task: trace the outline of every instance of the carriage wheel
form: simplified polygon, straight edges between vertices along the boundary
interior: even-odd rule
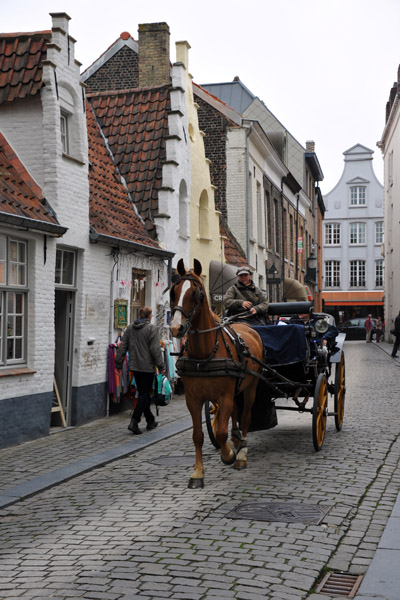
[[[336,364],[334,389],[334,400],[335,422],[336,430],[339,431],[341,430],[343,422],[344,411],[345,395],[346,391],[345,384],[345,361],[344,354],[342,351],[341,355],[340,362]]]
[[[326,428],[328,405],[328,392],[327,379],[325,373],[320,373],[317,379],[314,395],[314,402],[312,412],[312,426],[313,442],[315,450],[317,451],[321,450],[324,440]]]
[[[206,400],[204,407],[205,409],[205,416],[207,429],[211,443],[213,444],[216,449],[220,449],[220,445],[218,443],[216,438],[216,434],[219,416],[219,409],[218,405]]]

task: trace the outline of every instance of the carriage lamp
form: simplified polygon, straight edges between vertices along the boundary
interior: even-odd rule
[[[329,328],[329,324],[327,320],[323,319],[319,319],[315,322],[314,326],[316,331],[320,334],[325,334],[328,330]]]

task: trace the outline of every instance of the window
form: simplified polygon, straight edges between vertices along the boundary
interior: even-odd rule
[[[340,287],[340,261],[325,261],[325,288],[332,287]]]
[[[273,225],[272,221],[273,215],[271,203],[271,199],[269,194],[266,190],[265,195],[265,208],[266,230],[266,244],[269,249],[272,249],[272,239],[273,239],[272,235]]]
[[[381,221],[375,223],[375,244],[382,244],[384,240],[383,231],[383,222]]]
[[[350,245],[360,245],[366,243],[366,227],[365,223],[350,223],[350,230],[349,228],[350,236]]]
[[[383,287],[384,283],[383,270],[383,261],[384,260],[380,259],[375,261],[375,286],[378,287]]]
[[[261,186],[259,182],[257,182],[256,187],[257,210],[257,237],[258,237],[257,241],[260,246],[264,243],[263,236],[264,232],[263,231],[263,226],[262,203]]]
[[[62,149],[63,153],[69,154],[69,150],[68,127],[68,117],[66,113],[65,112],[61,112],[60,117],[60,129],[61,133]]]
[[[289,247],[290,261],[294,263],[294,249],[295,243],[294,236],[294,232],[293,215],[289,215],[289,237],[290,235],[289,243]]]
[[[26,363],[26,319],[27,277],[27,242],[2,235],[0,235],[0,366],[5,366]]]
[[[204,189],[200,197],[199,206],[199,234],[200,238],[205,239],[209,239],[209,222],[208,197],[207,193]]]
[[[275,252],[279,254],[280,252],[280,234],[279,236],[280,231],[279,214],[278,205],[278,201],[274,199],[274,225],[275,229],[274,244],[274,248]]]
[[[352,186],[350,189],[350,206],[365,205],[366,203],[366,187],[364,186]]]
[[[325,226],[325,245],[341,245],[341,234],[340,223],[326,223]]]
[[[56,256],[55,283],[61,286],[75,286],[75,253],[76,252],[62,249],[57,249]]]
[[[365,268],[366,260],[355,260],[350,262],[350,287],[365,287],[366,283],[365,276]]]
[[[131,299],[130,316],[131,322],[138,318],[139,314],[139,309],[146,305],[146,271],[137,269],[132,269],[132,276]]]

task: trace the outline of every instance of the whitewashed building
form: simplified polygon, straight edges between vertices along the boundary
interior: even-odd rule
[[[400,66],[399,66],[396,80],[390,92],[389,99],[386,106],[386,114],[385,125],[381,139],[378,145],[382,151],[384,163],[384,221],[385,233],[384,248],[385,270],[385,321],[387,325],[385,329],[387,339],[392,339],[390,332],[394,325],[394,321],[400,310],[400,182]]]
[[[331,313],[340,321],[371,314],[375,317],[383,315],[384,291],[384,258],[382,252],[384,237],[383,198],[383,187],[375,175],[373,167],[373,151],[359,143],[344,152],[344,167],[342,175],[335,187],[329,193],[324,195],[326,210],[324,224],[323,265],[323,299],[326,311]]]

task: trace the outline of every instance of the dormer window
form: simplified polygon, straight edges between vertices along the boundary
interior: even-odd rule
[[[60,126],[61,136],[62,148],[62,152],[66,154],[69,154],[69,149],[68,126],[68,115],[63,111],[61,111],[60,118]]]
[[[366,186],[352,186],[350,189],[350,205],[353,206],[361,206],[366,204]]]

